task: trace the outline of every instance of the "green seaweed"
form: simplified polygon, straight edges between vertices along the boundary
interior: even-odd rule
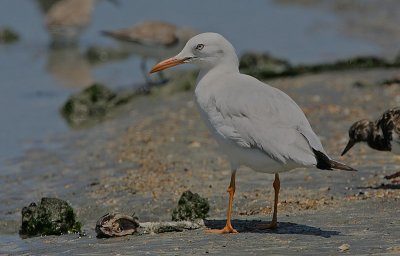
[[[400,78],[398,78],[394,77],[396,78],[391,78],[382,80],[377,82],[363,81],[355,81],[353,84],[353,86],[360,88],[365,88],[373,86],[387,86],[400,85]]]
[[[61,112],[62,115],[72,127],[78,127],[88,125],[95,121],[100,121],[110,112],[119,107],[129,102],[137,93],[131,91],[127,92],[115,92],[101,84],[96,83],[79,93],[70,97],[62,107]]]
[[[40,204],[33,203],[22,209],[22,223],[20,231],[20,235],[23,237],[30,237],[38,235],[58,235],[81,232],[81,223],[76,221],[76,217],[73,209],[66,201],[55,198],[42,198]]]
[[[382,58],[371,56],[359,56],[333,62],[314,64],[307,64],[293,65],[285,60],[273,57],[267,54],[247,53],[242,55],[240,62],[240,68],[241,72],[262,79],[281,77],[295,76],[310,73],[318,73],[332,71],[336,71],[356,69],[383,68],[395,68],[400,67],[400,55],[396,57],[393,61]]]
[[[260,54],[249,52],[251,53],[246,53],[241,56],[239,66],[241,72],[257,77],[266,77],[270,78],[273,77],[286,76],[290,74],[292,67],[288,61],[281,59],[273,57],[266,53]]]
[[[196,193],[192,193],[191,191],[185,191],[181,196],[178,202],[178,206],[173,210],[172,217],[172,221],[190,220],[192,221],[196,219],[205,219],[208,215],[210,207],[207,199],[202,197]]]
[[[17,42],[20,38],[18,34],[16,32],[9,28],[0,28],[0,44],[9,44]]]

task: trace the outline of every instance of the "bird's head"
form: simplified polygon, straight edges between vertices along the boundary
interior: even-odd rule
[[[373,123],[368,120],[364,119],[354,123],[350,128],[349,131],[349,141],[342,153],[342,156],[348,152],[356,143],[361,142],[365,142],[367,141],[369,136],[373,129]]]
[[[186,63],[192,63],[197,65],[201,68],[210,69],[222,63],[226,63],[227,66],[238,67],[238,59],[234,49],[230,42],[228,41],[221,35],[216,33],[202,33],[191,38],[186,44],[180,53],[173,57],[165,60],[157,64],[151,69],[150,73],[157,72],[167,68]]]

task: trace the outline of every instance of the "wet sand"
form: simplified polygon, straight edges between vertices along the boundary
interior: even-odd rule
[[[212,253],[235,254],[251,253],[260,255],[269,252],[275,254],[304,255],[337,254],[341,245],[346,243],[350,245],[349,254],[399,254],[400,228],[399,214],[400,186],[386,181],[383,177],[400,169],[400,157],[387,153],[374,151],[363,145],[356,146],[345,158],[338,157],[347,141],[347,129],[355,121],[362,118],[375,118],[387,108],[400,105],[400,90],[399,86],[358,88],[351,85],[358,80],[378,81],[397,75],[400,70],[371,70],[366,71],[336,72],[272,80],[268,83],[285,91],[302,107],[315,131],[319,135],[326,150],[331,156],[361,170],[356,173],[302,169],[282,174],[278,219],[281,228],[272,232],[260,232],[252,228],[260,221],[270,221],[273,200],[272,175],[257,173],[245,168],[240,169],[237,176],[237,190],[233,207],[234,225],[243,233],[223,236],[205,234],[203,230],[154,235],[132,236],[118,239],[100,240],[95,238],[94,227],[97,219],[108,212],[136,213],[140,221],[170,220],[171,212],[182,192],[188,189],[208,198],[211,204],[210,217],[206,223],[208,227],[223,226],[227,204],[227,189],[230,173],[228,163],[219,151],[195,109],[192,92],[183,92],[168,96],[151,96],[139,98],[116,113],[113,118],[93,128],[81,130],[71,135],[48,138],[48,142],[57,145],[57,150],[32,150],[20,159],[15,159],[14,170],[7,170],[1,177],[8,181],[0,190],[5,200],[0,215],[0,253],[23,254],[58,254],[62,253],[91,255],[112,253],[117,254],[183,255]],[[22,240],[17,237],[21,207],[33,201],[37,201],[43,196],[55,196],[69,201],[77,211],[78,220],[82,222],[87,236],[70,235],[58,237],[44,237]]]

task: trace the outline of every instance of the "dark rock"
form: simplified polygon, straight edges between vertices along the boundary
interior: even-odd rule
[[[395,86],[395,85],[399,86],[400,84],[400,79],[398,78],[389,78],[391,79],[387,79],[380,81],[376,82],[362,81],[355,81],[353,84],[353,86],[360,88],[365,88],[373,86]]]
[[[20,231],[20,235],[23,237],[29,237],[39,235],[58,235],[70,233],[81,232],[81,224],[75,220],[75,214],[72,207],[65,201],[57,198],[42,198],[40,204],[32,203],[29,206],[22,209],[22,223]]]
[[[370,86],[373,86],[373,84],[369,82],[363,81],[355,81],[353,84],[354,87],[363,88]]]
[[[400,67],[400,54],[396,59],[392,61],[377,57],[371,56],[362,56],[340,60],[331,63],[327,63],[300,65],[292,65],[287,61],[273,57],[267,54],[247,53],[248,54],[243,54],[240,60],[240,68],[242,72],[251,75],[260,79],[265,79],[277,77],[282,77],[293,76],[310,73],[317,73],[331,71],[335,71],[355,69],[380,68],[395,68]]]
[[[395,57],[393,62],[394,64],[395,65],[400,66],[400,51]]]
[[[268,54],[246,53],[241,56],[240,61],[239,67],[242,72],[256,77],[274,77],[286,75],[290,75],[291,70],[291,66],[289,62],[285,60],[273,57]]]
[[[178,206],[173,210],[172,216],[172,220],[175,221],[187,220],[204,219],[208,216],[208,214],[210,207],[207,199],[202,197],[196,193],[192,193],[191,191],[185,191],[181,196],[178,202]]]
[[[292,68],[299,74],[306,73],[316,73],[328,71],[336,71],[352,69],[380,68],[383,67],[385,68],[390,67],[394,67],[392,62],[390,62],[382,58],[371,56],[361,56],[357,57],[341,60],[331,63],[325,63],[309,65],[299,65]]]
[[[118,237],[122,236],[131,235],[137,232],[137,228],[139,227],[139,223],[136,216],[128,216],[123,214],[115,213],[109,214],[109,213],[101,217],[97,222],[95,230],[98,238]]]
[[[0,44],[10,44],[15,42],[19,40],[19,36],[16,32],[9,28],[0,28]]]
[[[380,82],[379,84],[383,86],[387,86],[400,85],[400,78],[390,78],[392,79],[387,79]]]
[[[60,112],[70,126],[76,128],[88,126],[95,124],[100,121],[104,120],[108,114],[112,112],[121,106],[127,104],[137,96],[141,95],[164,96],[186,91],[193,90],[195,86],[196,72],[190,71],[186,71],[184,72],[176,72],[171,80],[166,84],[162,86],[147,86],[134,90],[114,91],[101,84],[96,83],[85,89],[79,93],[71,96],[61,108]]]
[[[101,63],[106,62],[117,60],[125,59],[129,57],[129,53],[126,52],[121,50],[110,48],[99,46],[90,46],[86,51],[85,55],[89,62],[93,64]]]
[[[136,95],[135,92],[115,92],[100,84],[94,84],[79,93],[70,97],[61,109],[62,116],[66,119],[71,126],[76,127],[87,125],[94,121],[102,120],[109,112],[128,102]]]

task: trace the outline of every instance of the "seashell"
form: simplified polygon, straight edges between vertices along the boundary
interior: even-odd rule
[[[136,216],[130,216],[118,213],[108,213],[103,216],[97,221],[95,230],[98,238],[120,237],[123,236],[130,235],[134,234],[139,226],[139,223]]]

